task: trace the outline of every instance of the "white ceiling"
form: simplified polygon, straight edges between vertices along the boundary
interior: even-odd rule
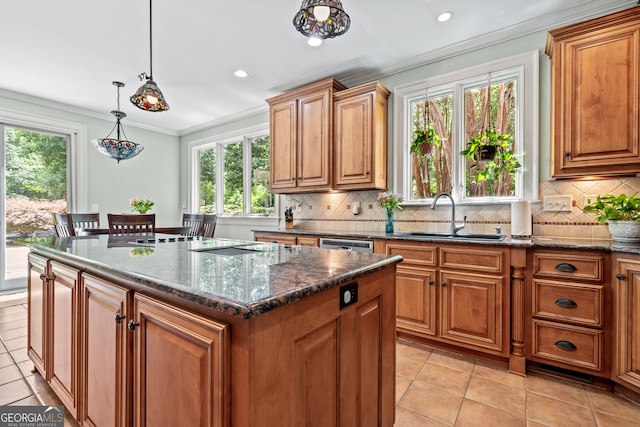
[[[168,112],[154,113],[138,110],[127,99],[140,85],[138,74],[149,71],[149,0],[88,1],[84,0],[0,0],[0,95],[26,100],[112,119],[108,112],[116,108],[116,88],[111,84],[115,79],[127,84],[121,91],[121,108],[128,116],[125,122],[177,134],[184,134],[206,126],[266,108],[265,99],[296,87],[328,77],[335,77],[350,87],[423,63],[535,31],[553,28],[634,6],[635,0],[344,0],[343,8],[351,16],[351,27],[347,33],[314,48],[307,45],[306,38],[295,30],[291,21],[300,6],[301,0],[224,1],[220,0],[153,0],[153,78],[162,90],[171,108]],[[436,15],[445,10],[454,12],[453,19],[446,23],[436,23]],[[239,79],[232,74],[239,67],[249,72],[249,78]]]

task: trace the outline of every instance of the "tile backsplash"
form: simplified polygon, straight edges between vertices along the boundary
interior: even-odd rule
[[[533,223],[533,236],[552,236],[597,238],[610,238],[608,228],[595,222],[593,214],[581,212],[586,195],[623,194],[630,195],[640,193],[640,178],[604,179],[598,180],[541,182],[539,186],[539,201],[532,201],[531,208]],[[294,207],[294,228],[301,229],[358,232],[384,232],[384,210],[377,205],[377,191],[357,191],[341,193],[318,193],[283,195],[280,200],[281,211],[290,206]],[[464,232],[475,233],[494,233],[496,227],[500,227],[503,234],[511,235],[511,204],[472,206],[456,205],[456,222],[462,222],[463,217],[467,215],[467,225]],[[395,212],[395,228],[396,232],[415,231],[444,232],[449,230],[451,213],[449,206],[444,203],[432,211],[429,206],[406,206],[401,210]],[[542,203],[544,196],[571,195],[575,203],[570,212],[544,212]],[[360,203],[360,213],[354,216],[352,209],[355,203]],[[300,212],[295,208],[300,205]]]

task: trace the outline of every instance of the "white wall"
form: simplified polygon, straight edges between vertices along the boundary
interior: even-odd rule
[[[90,212],[92,204],[97,204],[101,215],[101,224],[107,224],[106,213],[130,213],[129,200],[133,198],[142,198],[154,200],[155,205],[151,213],[155,213],[157,226],[168,226],[180,224],[182,212],[179,197],[180,168],[179,163],[179,137],[134,127],[127,124],[126,118],[122,123],[128,139],[143,145],[145,149],[135,158],[118,163],[114,160],[99,153],[91,143],[91,139],[107,137],[115,123],[115,118],[111,121],[98,119],[87,115],[72,113],[51,107],[46,107],[23,101],[14,100],[0,95],[0,109],[13,111],[48,118],[83,124],[87,127],[87,140],[77,142],[87,145],[87,158],[79,161],[85,161],[87,166],[87,184],[88,190],[86,206],[78,206],[79,211]]]

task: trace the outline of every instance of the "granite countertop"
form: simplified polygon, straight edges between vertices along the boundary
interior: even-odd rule
[[[640,244],[619,242],[608,239],[577,238],[569,237],[551,237],[533,236],[529,238],[514,238],[507,236],[499,240],[459,239],[447,239],[425,236],[413,236],[405,232],[392,233],[388,234],[383,232],[361,232],[326,230],[286,229],[254,229],[253,232],[286,234],[293,235],[304,235],[341,238],[398,240],[437,243],[469,244],[493,246],[502,246],[534,248],[602,250],[602,251],[640,254]]]
[[[389,265],[402,261],[402,257],[365,253],[322,250],[317,248],[231,240],[206,238],[189,240],[172,235],[128,236],[113,236],[104,234],[92,236],[31,238],[20,241],[39,254],[78,266],[89,272],[123,279],[203,305],[224,313],[245,318],[250,318],[330,288],[344,284]]]

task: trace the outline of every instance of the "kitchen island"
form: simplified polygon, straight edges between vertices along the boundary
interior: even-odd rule
[[[73,416],[88,425],[301,426],[308,425],[393,426],[395,407],[395,269],[401,257],[222,239],[196,239],[165,235],[127,237],[102,235],[67,238],[26,239],[29,250],[29,356]]]

